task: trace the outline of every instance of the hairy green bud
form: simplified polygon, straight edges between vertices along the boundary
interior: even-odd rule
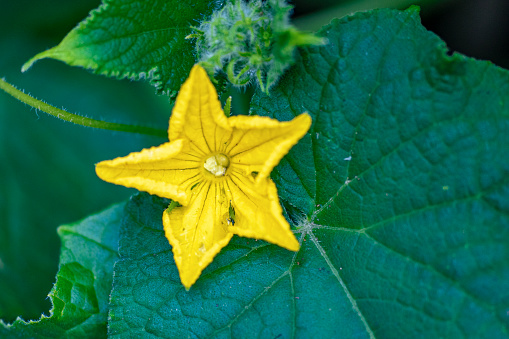
[[[270,87],[274,85],[282,74],[294,61],[294,51],[297,46],[323,44],[325,40],[308,33],[300,32],[289,23],[289,17],[292,7],[283,0],[255,0],[248,3],[241,0],[231,0],[220,10],[213,13],[210,20],[202,22],[188,38],[196,38],[196,49],[199,62],[207,71],[211,75],[219,71],[225,73],[228,80],[236,86],[244,86],[253,81],[257,81],[262,91],[268,94]]]

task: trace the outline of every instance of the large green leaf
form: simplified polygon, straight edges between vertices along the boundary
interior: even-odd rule
[[[126,209],[128,213],[123,225],[119,253],[122,259],[116,264],[108,333],[114,336],[185,337],[297,337],[428,337],[471,337],[500,338],[508,336],[509,316],[509,147],[509,73],[486,62],[480,62],[458,55],[448,56],[443,42],[422,27],[416,9],[405,11],[382,10],[359,14],[333,22],[321,31],[329,42],[325,47],[301,49],[297,63],[278,85],[270,97],[258,93],[253,100],[253,113],[287,120],[306,110],[313,118],[312,130],[284,159],[273,174],[289,218],[302,245],[300,252],[293,253],[266,243],[237,237],[218,255],[189,292],[182,287],[161,224],[161,215],[168,202],[143,195],[133,199]]]
[[[140,0],[131,1],[111,0],[103,0],[102,6],[95,10],[65,37],[59,45],[36,55],[23,66],[23,70],[29,69],[35,61],[44,58],[51,58],[63,61],[74,66],[81,66],[103,75],[132,79],[149,78],[159,91],[173,96],[187,77],[192,66],[195,62],[194,45],[184,38],[191,32],[190,26],[198,25],[198,21],[211,14],[216,4],[207,0],[170,0],[166,1],[152,0],[148,1]]]
[[[117,252],[119,236],[119,228],[125,204],[118,204],[98,214],[71,225],[58,227],[58,233],[62,241],[59,269],[56,283],[48,296],[54,304],[49,316],[43,315],[39,321],[26,322],[19,318],[12,324],[7,326],[0,322],[0,337],[14,337],[25,338],[29,337],[46,338],[69,337],[96,338],[105,336],[109,296],[112,284],[113,265],[118,256]]]

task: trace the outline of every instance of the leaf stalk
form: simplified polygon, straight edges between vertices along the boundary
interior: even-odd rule
[[[94,119],[68,112],[50,105],[27,94],[8,83],[4,79],[0,78],[0,88],[8,94],[22,102],[34,108],[64,121],[70,122],[82,126],[108,130],[141,134],[159,137],[163,138],[167,138],[167,131],[155,128],[144,126],[124,124],[108,122]]]

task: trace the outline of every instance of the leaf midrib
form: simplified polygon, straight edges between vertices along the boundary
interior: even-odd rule
[[[290,280],[292,291],[292,321],[294,325],[296,324],[296,314],[295,295],[293,283],[292,268],[294,267],[295,263],[297,257],[301,250],[295,252],[293,256],[290,264],[288,269],[286,270],[272,282],[269,286],[264,288],[261,292],[252,299],[250,303],[243,308],[240,312],[225,325],[215,330],[209,337],[213,337],[217,334],[228,328],[230,332],[230,337],[232,336],[231,327],[247,310],[251,309],[251,306],[270,290],[274,286],[283,278],[288,275]],[[301,237],[299,240],[299,245],[301,246],[306,234],[303,232]],[[295,338],[295,326],[292,327],[292,337],[290,338]],[[247,257],[246,254],[243,258]],[[261,247],[257,247],[257,249]]]
[[[352,306],[352,308],[356,313],[360,319],[364,326],[370,338],[374,339],[375,338],[374,334],[367,321],[365,317],[362,313],[356,301],[353,297],[350,291],[341,277],[338,271],[332,262],[314,234],[311,228],[307,233],[312,241],[327,264],[343,289],[343,290],[349,301]]]

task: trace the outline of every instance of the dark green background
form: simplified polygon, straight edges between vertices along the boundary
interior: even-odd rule
[[[34,319],[51,307],[45,298],[54,281],[60,245],[55,229],[58,225],[75,221],[128,197],[134,191],[102,182],[94,175],[94,163],[159,143],[160,139],[88,129],[63,123],[27,107],[0,92],[0,243],[0,317],[9,322],[20,314],[26,319]],[[51,60],[41,61],[25,74],[20,73],[21,65],[38,52],[55,45],[100,2],[87,0],[78,2],[21,0],[13,2],[2,1],[0,5],[0,77],[5,77],[7,81],[56,106],[91,117],[126,123],[138,122],[166,129],[170,108],[166,98],[154,96],[155,90],[146,84],[109,79]],[[453,48],[467,55],[491,60],[501,66],[508,67],[507,39],[507,13],[509,5],[506,0],[476,1],[451,1],[446,5],[423,8],[423,24],[438,34]],[[320,7],[306,8],[306,1],[295,1],[297,16],[302,16],[331,4],[333,1],[312,2]]]
[[[50,303],[46,297],[54,281],[57,270],[60,244],[56,231],[58,225],[75,221],[127,198],[134,191],[106,183],[97,178],[94,171],[94,163],[159,143],[160,139],[129,134],[89,129],[64,123],[20,103],[1,92],[0,98],[0,225],[0,317],[9,322],[19,315],[26,319],[38,319],[41,312],[49,313]],[[166,129],[170,108],[166,98],[154,96],[154,89],[147,84],[116,80],[94,75],[81,69],[70,67],[57,61],[45,60],[23,75],[20,71],[22,64],[35,54],[58,43],[69,30],[86,16],[89,10],[98,6],[99,1],[18,1],[10,3],[2,2],[0,9],[0,77],[51,104],[91,117],[120,122],[140,122]]]

